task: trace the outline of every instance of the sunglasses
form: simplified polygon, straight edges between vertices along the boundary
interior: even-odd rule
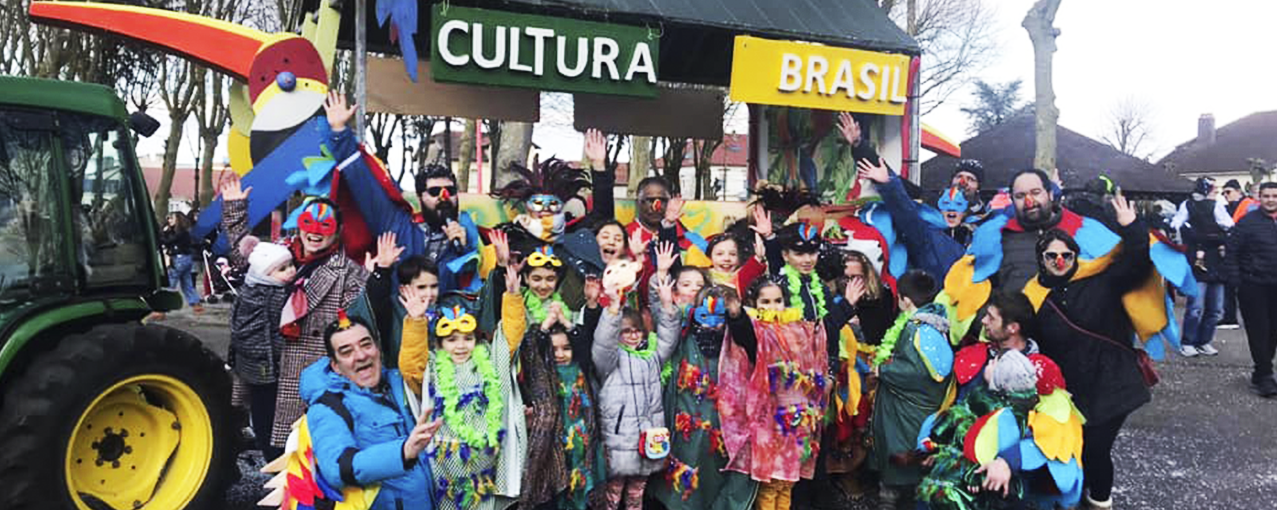
[[[1074,260],[1075,256],[1074,252],[1048,252],[1043,252],[1043,259],[1048,262],[1052,262],[1056,260],[1062,258],[1065,262],[1070,262]]]
[[[454,185],[450,186],[434,186],[426,188],[425,192],[429,195],[433,197],[439,197],[445,189],[451,195],[455,196],[457,192],[457,186]]]

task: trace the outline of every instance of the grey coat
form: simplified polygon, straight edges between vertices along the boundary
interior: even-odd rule
[[[657,325],[657,348],[654,356],[640,356],[622,349],[619,342],[622,321],[620,314],[604,309],[596,329],[592,355],[597,372],[604,382],[598,396],[604,440],[608,454],[608,477],[646,475],[662,470],[666,461],[645,459],[639,451],[640,434],[646,429],[665,426],[662,398],[661,370],[664,362],[671,358],[680,337],[679,318],[674,314],[662,314]]]

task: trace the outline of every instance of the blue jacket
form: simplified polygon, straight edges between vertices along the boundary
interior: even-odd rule
[[[406,248],[403,258],[415,255],[425,255],[439,266],[439,279],[440,293],[458,290],[477,291],[481,283],[477,271],[478,263],[479,231],[469,213],[459,212],[457,220],[466,231],[466,244],[458,250],[441,238],[443,232],[427,232],[427,226],[416,221],[412,213],[390,199],[368,165],[360,158],[355,158],[351,163],[340,170],[345,183],[354,197],[360,213],[372,234],[377,235],[388,232],[396,233],[398,243]],[[331,134],[330,143],[335,159],[340,163],[345,162],[360,151],[350,129],[341,132]],[[445,242],[444,247],[432,258],[433,250],[428,250],[426,245],[431,242]],[[471,277],[467,288],[460,289],[459,277],[465,273]]]
[[[876,184],[875,188],[881,196],[884,205],[890,214],[893,225],[906,248],[909,266],[923,270],[941,282],[945,279],[949,269],[964,253],[964,247],[943,231],[927,222],[922,216],[921,206],[909,198],[898,175],[892,173],[889,181],[884,184]]]
[[[329,358],[323,357],[303,371],[300,381],[300,395],[308,404],[307,419],[319,474],[333,488],[379,484],[381,488],[372,506],[372,510],[431,509],[431,473],[428,460],[424,456],[405,463],[402,457],[403,445],[415,422],[406,402],[402,378],[397,370],[383,369],[382,381],[386,391],[377,393],[356,386],[343,376],[331,370]]]

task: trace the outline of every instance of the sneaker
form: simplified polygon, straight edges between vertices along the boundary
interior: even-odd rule
[[[1271,377],[1263,377],[1256,383],[1252,378],[1251,390],[1258,395],[1265,398],[1271,398],[1277,396],[1277,380],[1275,380]]]
[[[1217,329],[1224,330],[1236,330],[1240,328],[1239,324],[1233,323],[1228,323],[1226,324],[1221,324],[1217,325]]]
[[[1195,347],[1191,345],[1183,345],[1180,350],[1181,355],[1185,357],[1194,357],[1200,354],[1199,350]]]
[[[1110,510],[1113,506],[1112,497],[1104,501],[1098,501],[1094,500],[1088,495],[1085,499],[1086,504],[1085,508],[1093,510]]]
[[[1215,356],[1219,354],[1219,351],[1210,344],[1205,344],[1207,345],[1198,346],[1197,349],[1202,355],[1211,356]]]

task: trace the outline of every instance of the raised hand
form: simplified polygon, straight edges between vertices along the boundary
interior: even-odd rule
[[[872,163],[867,159],[862,159],[857,162],[858,174],[860,178],[868,179],[876,183],[882,184],[888,182],[890,178],[890,173],[883,159],[880,157],[876,165]]]
[[[442,424],[442,419],[437,419],[429,422],[429,416],[434,413],[423,410],[414,427],[405,441],[402,448],[403,458],[406,460],[416,459],[432,441],[435,434]]]
[[[755,234],[754,253],[755,258],[761,263],[766,264],[766,250],[765,243],[763,239],[763,235]]]
[[[593,308],[597,307],[603,291],[601,279],[595,276],[591,276],[586,278],[584,285],[584,293],[588,307]]]
[[[400,302],[404,307],[408,316],[417,319],[424,318],[430,305],[424,293],[409,285],[400,285]]]
[[[855,306],[866,293],[866,287],[864,279],[860,278],[852,278],[847,282],[844,296],[848,303]]]
[[[860,139],[861,131],[859,124],[855,120],[853,116],[846,112],[841,112],[839,115],[838,129],[843,138],[850,144],[854,146],[857,145]]]
[[[253,187],[242,188],[242,181],[238,178],[231,178],[222,183],[220,189],[223,201],[246,200]]]
[[[742,311],[742,304],[738,295],[734,292],[727,292],[724,298],[725,306],[730,317],[739,317]]]
[[[1124,227],[1128,226],[1136,220],[1137,214],[1134,207],[1124,196],[1119,190],[1112,199],[1116,217],[1118,224]]]
[[[671,277],[658,278],[655,284],[658,293],[662,307],[667,311],[671,311],[675,309],[673,291],[675,282]]]
[[[773,226],[769,212],[760,204],[754,207],[752,212],[755,224],[750,226],[755,232],[765,239],[770,237],[773,233]]]
[[[553,327],[556,322],[560,322],[562,319],[562,312],[560,304],[556,301],[546,306],[546,317],[540,325],[541,330],[544,332],[548,332]]]
[[[522,288],[520,273],[523,266],[523,261],[512,261],[506,265],[506,293],[517,294],[521,292]]]
[[[605,159],[607,151],[607,140],[604,134],[600,131],[596,129],[590,129],[586,131],[584,152],[592,170],[599,171],[605,169]]]
[[[664,220],[666,223],[673,224],[677,224],[682,215],[685,204],[685,200],[681,197],[675,197],[671,198],[665,211]]]
[[[673,266],[675,261],[679,258],[673,243],[667,242],[662,242],[657,246],[656,251],[657,261],[656,268],[657,274],[666,275]]]
[[[386,268],[392,267],[397,261],[406,248],[402,246],[397,246],[397,235],[392,232],[386,232],[378,237],[376,255],[373,260],[377,267]]]
[[[499,230],[493,230],[490,235],[490,242],[492,243],[497,259],[497,265],[504,266],[508,264],[510,260],[510,253],[507,234]]]
[[[328,122],[330,127],[333,132],[339,132],[344,131],[351,118],[355,115],[357,108],[355,104],[348,105],[345,96],[341,92],[335,91],[330,91],[324,105]]]
[[[645,240],[644,237],[642,228],[637,228],[629,235],[629,246],[632,254],[638,259],[646,256],[647,249],[651,239]]]

